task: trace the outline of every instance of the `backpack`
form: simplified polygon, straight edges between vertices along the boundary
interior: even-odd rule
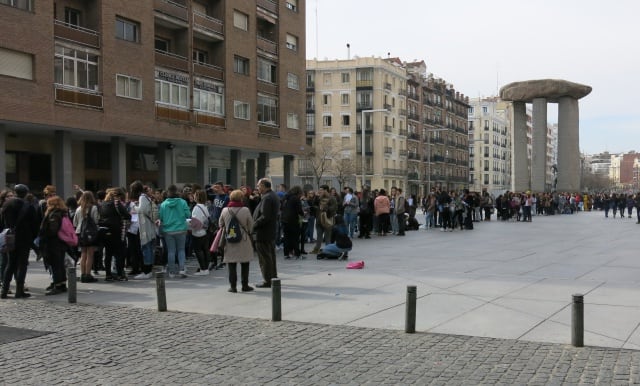
[[[78,245],[78,237],[71,221],[68,216],[63,216],[61,221],[61,225],[58,231],[58,238],[69,246],[74,247]]]
[[[98,227],[91,215],[91,209],[88,214],[84,217],[82,224],[80,228],[79,238],[79,242],[81,246],[93,246],[98,244],[98,240],[99,232]]]
[[[225,230],[225,238],[227,242],[232,243],[238,243],[243,240],[243,235],[241,226],[234,212],[229,208],[228,211],[231,215],[231,219]]]

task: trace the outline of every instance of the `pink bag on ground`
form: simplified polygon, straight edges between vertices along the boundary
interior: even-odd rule
[[[362,261],[357,261],[351,262],[347,264],[346,269],[360,269],[364,268],[365,263],[361,260]]]

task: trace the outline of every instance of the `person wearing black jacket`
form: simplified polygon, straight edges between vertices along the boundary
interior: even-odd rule
[[[2,211],[2,230],[7,228],[15,230],[15,249],[11,252],[7,252],[7,264],[3,273],[3,284],[0,294],[0,298],[7,298],[11,281],[15,276],[16,284],[16,289],[15,298],[27,298],[32,295],[24,291],[24,285],[26,277],[28,260],[30,250],[38,232],[38,222],[35,208],[24,199],[29,191],[27,185],[19,184],[15,186],[14,190],[17,197],[8,200],[3,204]]]
[[[253,214],[254,222],[252,232],[255,242],[255,249],[258,257],[262,275],[264,281],[256,285],[257,288],[271,288],[271,279],[277,278],[277,272],[275,250],[276,232],[278,213],[280,206],[280,201],[277,195],[272,189],[270,180],[263,178],[258,183],[258,190],[261,195],[261,199]]]
[[[121,188],[109,188],[105,200],[100,207],[99,226],[108,228],[104,237],[105,255],[106,281],[113,281],[115,280],[124,281],[128,280],[125,274],[124,260],[125,248],[125,238],[126,224],[131,218],[123,202],[125,198],[125,191]],[[116,265],[117,277],[113,277],[111,270],[111,263],[114,256]]]
[[[299,244],[301,228],[301,219],[304,215],[302,207],[301,199],[303,192],[300,186],[294,186],[285,195],[283,208],[281,216],[281,221],[283,225],[284,241],[284,255],[285,259],[295,258],[296,260],[301,258],[300,242]]]

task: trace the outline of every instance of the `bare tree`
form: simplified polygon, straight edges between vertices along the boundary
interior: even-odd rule
[[[332,161],[337,154],[333,151],[332,147],[321,143],[317,148],[311,148],[303,157],[307,166],[306,171],[314,177],[316,181],[316,188],[318,188],[324,175],[331,170]]]
[[[340,190],[350,182],[354,177],[357,171],[356,160],[351,158],[340,158],[335,161],[333,165],[333,172],[340,186]]]

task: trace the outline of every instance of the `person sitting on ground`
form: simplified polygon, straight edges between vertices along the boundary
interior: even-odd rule
[[[335,224],[332,228],[331,237],[331,243],[324,246],[317,256],[317,259],[333,259],[346,260],[348,257],[348,253],[352,248],[352,243],[349,237],[347,228],[341,215],[335,215]]]

